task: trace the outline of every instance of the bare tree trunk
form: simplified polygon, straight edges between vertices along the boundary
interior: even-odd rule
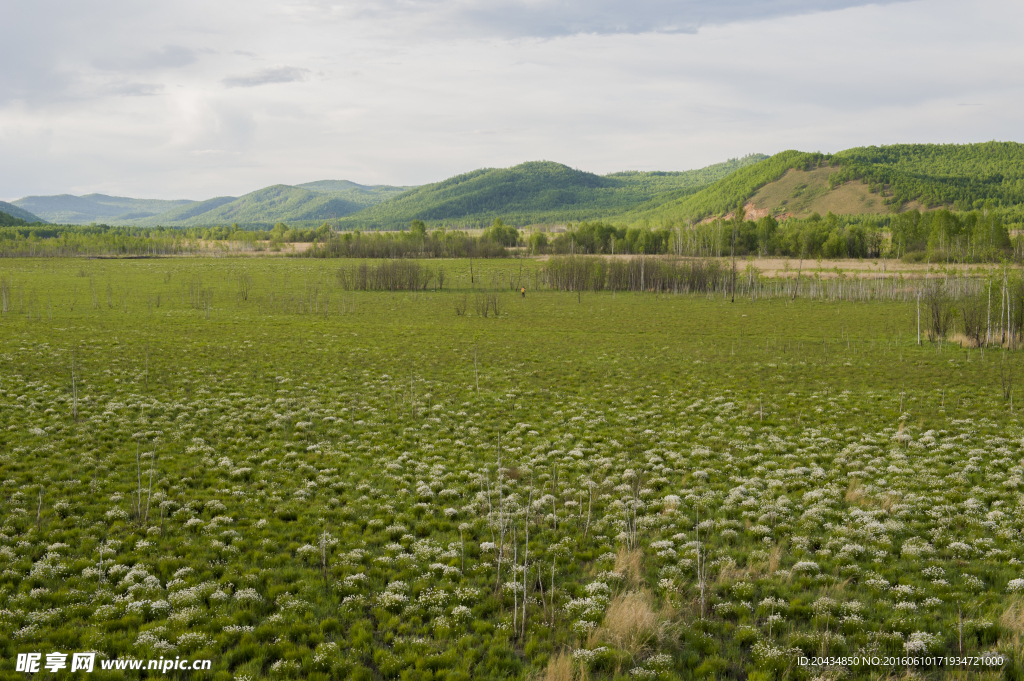
[[[143,524],[148,523],[148,516],[151,504],[152,490],[155,462],[155,451],[151,453],[151,466],[147,499],[147,505]]]

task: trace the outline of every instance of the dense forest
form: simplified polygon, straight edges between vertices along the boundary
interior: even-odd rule
[[[891,205],[898,206],[915,200],[927,207],[946,206],[962,211],[983,207],[988,201],[1000,206],[1024,204],[1024,145],[1007,142],[989,142],[975,145],[898,145],[856,148],[836,154],[829,159],[839,167],[833,178],[834,185],[855,179],[870,184],[871,190],[885,195]]]

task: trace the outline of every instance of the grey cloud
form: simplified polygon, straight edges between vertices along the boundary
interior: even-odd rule
[[[105,70],[121,71],[130,70],[156,70],[172,68],[178,68],[192,64],[197,60],[198,54],[196,50],[177,45],[166,45],[160,50],[154,50],[124,54],[106,55],[95,60],[96,67]]]
[[[375,0],[371,3],[355,2],[339,5],[333,2],[323,5],[329,13],[347,19],[378,21],[392,19],[398,24],[412,20],[444,35],[467,35],[481,32],[502,37],[552,37],[585,34],[695,33],[700,27],[832,11],[872,4],[891,4],[910,0],[635,0],[629,3],[618,0],[565,0],[558,2],[540,2],[533,0]]]
[[[309,73],[308,69],[286,66],[280,66],[261,70],[248,75],[226,77],[221,81],[227,88],[244,87],[254,87],[269,84],[296,82],[305,80]]]
[[[111,85],[103,89],[103,93],[118,96],[151,96],[159,94],[165,89],[162,84],[131,82],[121,84]]]

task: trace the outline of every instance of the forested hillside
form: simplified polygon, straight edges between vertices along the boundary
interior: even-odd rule
[[[146,217],[191,204],[196,202],[189,200],[170,200],[140,199],[94,194],[79,196],[65,194],[54,196],[29,196],[13,202],[16,206],[35,214],[50,222],[64,224],[87,224],[92,222],[131,223]]]
[[[38,216],[11,203],[0,201],[0,213],[6,215],[6,219],[16,219],[28,223],[45,222]],[[11,224],[13,223],[0,222],[0,224]]]
[[[568,222],[619,216],[648,204],[657,204],[700,189],[742,168],[767,157],[760,155],[751,155],[697,170],[680,172],[621,172],[603,176],[581,171],[553,162],[530,162],[506,169],[481,169],[418,188],[342,220],[343,228],[376,229],[406,228],[412,220],[421,220],[429,224],[468,227],[486,226],[498,218],[519,225]]]
[[[0,211],[0,227],[16,227],[25,226],[28,224],[25,220],[16,217],[6,212]]]
[[[959,145],[899,145],[855,148],[838,153],[831,160],[841,167],[834,177],[834,184],[857,179],[870,184],[872,189],[888,197],[891,205],[898,205],[915,200],[928,207],[943,205],[962,210],[981,207],[988,200],[1004,206],[1024,203],[1024,144],[1009,142],[988,142],[981,144]]]
[[[264,188],[239,197],[217,197],[203,201],[183,200],[171,201],[127,198],[93,194],[79,197],[70,195],[24,197],[10,206],[16,210],[31,210],[51,222],[63,224],[82,224],[99,223],[135,226],[210,226],[236,223],[249,226],[269,226],[281,221],[321,221],[333,215],[341,216],[353,213],[405,191],[409,187],[365,186],[346,181],[324,180],[297,186],[279,185]]]
[[[248,226],[270,226],[278,222],[321,222],[334,216],[339,217],[354,213],[406,191],[408,187],[376,186],[365,186],[345,181],[325,180],[297,186],[275,185],[258,190],[237,198],[227,197],[203,202],[203,210],[198,210],[201,206],[193,206],[138,221],[137,224],[147,226],[204,226],[235,223]]]
[[[925,209],[943,207],[959,211],[967,211],[975,208],[1024,206],[1024,145],[1012,141],[961,145],[900,145],[854,148],[831,155],[786,151],[738,171],[701,191],[658,205],[634,212],[626,217],[629,222],[667,225],[692,222],[729,213],[739,204],[746,204],[761,190],[781,180],[791,170],[807,171],[829,169],[827,191],[836,191],[853,182],[864,185],[862,193],[875,195],[886,213],[917,207]],[[768,208],[777,215],[786,215],[790,209],[787,198],[798,198],[801,186],[796,191]],[[857,206],[865,202],[846,202],[850,212],[877,212]],[[814,204],[809,202],[803,206],[807,213],[813,212]]]
[[[1012,142],[989,142],[964,145],[899,145],[855,148],[833,154],[784,151],[770,157],[755,154],[687,172],[618,172],[602,176],[546,161],[524,163],[511,168],[480,169],[420,187],[366,186],[343,180],[325,180],[296,185],[273,185],[239,197],[220,197],[202,201],[158,201],[99,195],[19,198],[6,212],[31,222],[39,218],[62,224],[100,223],[144,227],[210,227],[236,225],[243,229],[268,230],[278,223],[310,230],[331,219],[343,230],[404,230],[416,219],[428,227],[471,228],[490,226],[496,218],[516,226],[606,221],[621,225],[668,229],[730,215],[741,204],[755,217],[771,215],[781,220],[833,213],[837,215],[897,214],[910,210],[944,208],[958,212],[999,208],[1008,225],[1024,223],[1024,145]]]
[[[735,208],[738,203],[743,202],[751,196],[761,187],[779,179],[790,169],[814,167],[823,162],[824,155],[792,151],[785,151],[740,169],[698,192],[634,212],[626,216],[630,222],[646,221],[656,223],[672,222],[682,219],[698,219],[713,215],[723,214]]]

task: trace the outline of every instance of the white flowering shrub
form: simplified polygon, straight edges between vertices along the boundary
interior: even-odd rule
[[[942,640],[939,635],[918,631],[909,635],[904,645],[905,650],[909,654],[925,654],[932,651],[932,649],[940,644]]]

